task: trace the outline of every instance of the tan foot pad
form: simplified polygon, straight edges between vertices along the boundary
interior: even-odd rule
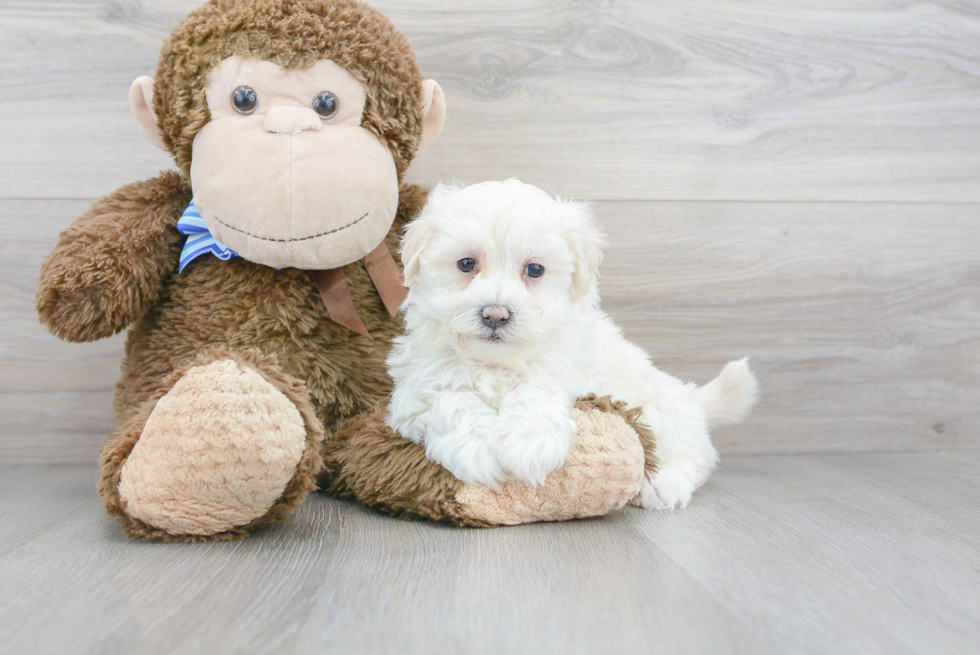
[[[555,521],[598,516],[622,507],[639,492],[644,474],[644,450],[634,430],[617,414],[598,411],[575,409],[573,415],[579,430],[565,465],[549,475],[544,485],[540,487],[517,481],[505,483],[498,492],[481,485],[461,485],[454,498],[468,517],[499,525],[513,525],[538,521]]]
[[[122,471],[118,491],[128,514],[146,523],[173,534],[211,535],[244,525],[264,515],[284,492],[304,452],[306,432],[303,419],[293,403],[257,372],[230,360],[222,360],[190,369],[155,406]]]

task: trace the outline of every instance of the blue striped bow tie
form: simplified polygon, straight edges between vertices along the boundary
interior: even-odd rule
[[[193,260],[209,252],[223,261],[227,261],[239,255],[224,244],[213,237],[196,207],[193,198],[176,225],[178,232],[188,237],[186,240],[180,255],[178,272],[182,273],[186,266]]]

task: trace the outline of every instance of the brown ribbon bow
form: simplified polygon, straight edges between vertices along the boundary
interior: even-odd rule
[[[318,289],[331,320],[373,340],[363,323],[352,300],[344,267],[334,269],[311,271],[311,275]],[[387,245],[383,241],[377,248],[362,259],[363,263],[389,314],[394,317],[407,294],[402,274]]]

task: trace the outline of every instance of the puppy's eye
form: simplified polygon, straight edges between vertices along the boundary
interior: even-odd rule
[[[338,106],[338,99],[332,92],[324,91],[317,95],[313,100],[312,107],[321,118],[328,118],[332,116],[337,112]]]
[[[231,100],[236,111],[241,114],[246,115],[253,113],[257,107],[258,101],[258,97],[256,92],[252,87],[246,86],[240,86],[233,90]]]
[[[542,265],[535,263],[531,263],[526,266],[525,271],[526,275],[531,278],[537,278],[541,277],[545,273],[545,269]]]
[[[464,273],[469,273],[475,270],[477,263],[475,259],[471,258],[463,258],[458,261],[457,265],[460,271]]]

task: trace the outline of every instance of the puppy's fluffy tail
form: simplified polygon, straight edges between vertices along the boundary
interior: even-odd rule
[[[724,425],[736,423],[742,420],[757,402],[758,394],[758,385],[755,377],[749,367],[747,358],[741,360],[729,362],[715,379],[694,391],[695,398],[705,411],[707,417],[709,429]]]

